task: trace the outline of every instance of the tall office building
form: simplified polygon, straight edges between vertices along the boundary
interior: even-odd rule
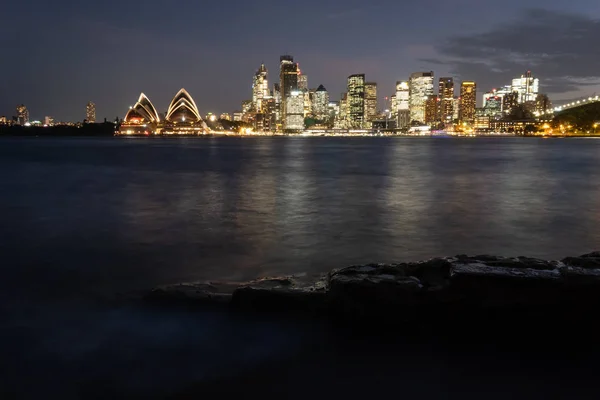
[[[327,91],[323,85],[320,85],[313,94],[312,111],[316,118],[320,119],[325,118],[328,114],[328,109],[330,98],[329,100],[329,95]]]
[[[29,123],[29,112],[26,106],[22,104],[16,107],[17,115],[17,123],[20,125],[24,125],[28,123]]]
[[[440,102],[440,98],[435,95],[431,95],[427,97],[425,108],[425,118],[423,122],[428,125],[433,126],[431,125],[436,125],[439,120]]]
[[[460,111],[460,99],[459,97],[455,97],[453,103],[453,120],[458,121],[460,116],[459,109]]]
[[[50,126],[54,125],[54,118],[51,116],[45,116],[44,121],[44,125],[46,126]]]
[[[275,121],[277,122],[281,122],[282,116],[281,117],[282,103],[282,99],[281,95],[280,84],[276,82],[273,86],[272,94],[271,94],[274,100],[276,107],[274,111],[275,115]]]
[[[298,79],[300,71],[297,63],[294,63],[293,57],[288,55],[280,56],[280,79],[281,101],[281,117],[285,130],[287,115],[287,100],[291,93],[298,91]],[[304,96],[302,95],[302,104],[304,110]]]
[[[339,119],[344,123],[348,122],[349,116],[349,109],[348,92],[343,92],[340,98],[340,106]]]
[[[390,118],[396,120],[398,115],[397,95],[395,94],[389,98],[389,102],[390,106],[389,111]]]
[[[362,128],[365,121],[365,74],[356,74],[348,77],[348,96],[347,100],[349,109],[348,120],[350,127],[357,128]]]
[[[533,77],[531,71],[527,71],[526,73],[519,78],[513,79],[512,84],[512,92],[518,93],[518,100],[519,104],[530,102],[535,102],[539,93],[539,79]]]
[[[252,100],[254,111],[258,113],[264,113],[264,102],[270,95],[269,87],[268,82],[268,72],[264,64],[261,64],[260,68],[256,72],[253,79],[253,95]]]
[[[439,79],[439,93],[438,95],[440,99],[439,104],[439,119],[444,123],[448,123],[452,122],[454,113],[454,83],[453,78],[447,77],[443,77]]]
[[[87,123],[95,123],[96,121],[96,107],[94,103],[90,101],[90,102],[87,103],[86,108],[86,119]]]
[[[459,120],[462,122],[473,123],[475,118],[476,102],[476,83],[472,81],[464,81],[461,85],[460,105],[459,116]]]
[[[398,81],[396,84],[396,105],[397,127],[400,129],[404,129],[409,127],[411,122],[410,113],[410,88],[408,82],[404,81]]]
[[[425,108],[428,96],[434,95],[434,73],[432,72],[418,72],[411,75],[409,82],[409,100],[410,116],[411,122],[416,122],[425,123]]]
[[[284,130],[291,132],[298,132],[304,130],[304,95],[302,91],[297,90],[290,92],[286,99],[286,118],[284,124]]]
[[[302,74],[300,70],[298,70],[298,90],[304,91],[308,91],[308,79],[307,75],[303,74]]]
[[[377,83],[371,82],[366,82],[364,91],[365,90],[364,94],[365,102],[365,121],[371,122],[377,119],[377,107],[378,103],[377,98]]]

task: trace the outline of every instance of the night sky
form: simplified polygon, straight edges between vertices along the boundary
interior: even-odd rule
[[[278,79],[278,61],[281,54],[292,54],[309,80],[310,88],[323,83],[335,101],[344,89],[346,76],[355,73],[366,73],[368,81],[378,81],[380,98],[392,94],[396,80],[406,80],[411,72],[434,70],[437,77],[448,75],[461,79],[477,81],[479,93],[509,83],[511,78],[530,69],[541,79],[541,91],[549,93],[554,101],[600,92],[600,1],[596,0],[493,0],[428,0],[410,1],[388,0],[307,0],[294,2],[279,0],[166,1],[160,0],[131,1],[127,0],[77,1],[20,0],[2,3],[0,31],[0,115],[13,116],[16,104],[26,103],[34,120],[50,114],[58,120],[82,120],[85,116],[85,104],[90,100],[97,103],[97,118],[122,116],[143,90],[160,111],[165,111],[171,98],[181,87],[185,87],[195,99],[202,114],[228,112],[240,108],[240,102],[251,97],[251,79],[261,62],[267,63],[270,83]]]

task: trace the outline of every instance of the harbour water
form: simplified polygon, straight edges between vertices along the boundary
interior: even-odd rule
[[[3,354],[0,370],[6,379],[0,389],[19,398],[51,392],[66,398],[81,398],[100,387],[139,394],[157,390],[167,392],[228,370],[232,364],[239,369],[288,351],[314,339],[314,330],[301,331],[284,322],[232,320],[219,314],[201,315],[142,309],[119,303],[119,299],[161,284],[198,280],[249,280],[257,277],[290,274],[317,274],[356,263],[409,261],[461,253],[556,258],[597,250],[600,246],[600,139],[472,138],[354,138],[232,137],[228,138],[112,138],[90,139],[0,138],[1,223],[0,228],[0,317],[0,350]],[[31,376],[40,383],[34,387],[27,384]]]

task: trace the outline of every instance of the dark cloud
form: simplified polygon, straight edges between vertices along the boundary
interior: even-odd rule
[[[454,36],[436,48],[441,55],[439,60],[428,60],[444,63],[463,79],[476,79],[483,90],[496,86],[510,83],[510,79],[530,69],[542,80],[542,90],[554,94],[566,93],[581,90],[585,87],[600,84],[600,48],[595,44],[600,34],[600,21],[583,15],[538,9],[529,9],[510,22],[501,24],[486,32],[467,36]]]

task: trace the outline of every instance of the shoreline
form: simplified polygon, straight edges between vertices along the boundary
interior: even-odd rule
[[[571,312],[600,308],[600,251],[579,256],[556,260],[543,260],[525,257],[473,256],[462,255],[411,263],[358,265],[332,271],[323,275],[309,278],[292,276],[265,278],[247,282],[195,282],[157,287],[145,294],[144,299],[152,304],[173,305],[185,305],[191,307],[216,307],[238,312],[292,314],[315,316],[345,323],[381,323],[387,325],[403,325],[416,322],[430,324],[446,323],[451,320],[467,321],[474,316],[493,315],[500,320],[537,318],[550,320],[576,316]]]

